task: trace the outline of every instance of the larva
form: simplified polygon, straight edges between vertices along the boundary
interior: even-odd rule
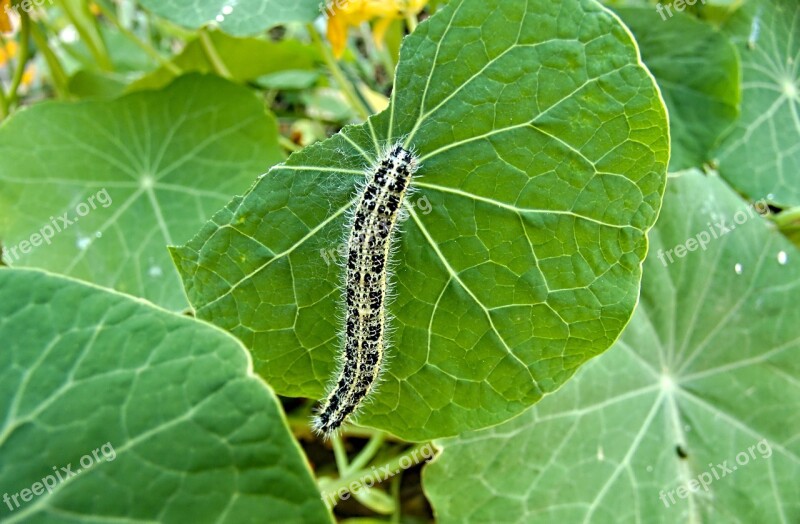
[[[392,237],[411,178],[419,166],[416,156],[399,145],[395,145],[379,160],[363,190],[351,222],[348,236],[345,287],[345,330],[343,338],[343,357],[340,371],[327,396],[323,401],[313,424],[314,430],[328,438],[340,427],[347,417],[357,410],[377,382],[384,359],[386,318],[387,266],[392,244]]]

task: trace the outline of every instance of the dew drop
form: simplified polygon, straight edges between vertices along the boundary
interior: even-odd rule
[[[216,16],[216,21],[220,23],[224,22],[225,17],[221,14]]]
[[[647,466],[646,470],[647,472],[651,472],[653,471],[653,467],[651,466]]]
[[[784,251],[780,251],[782,252],[779,252],[777,257],[779,264],[784,265],[786,265],[788,261],[788,256],[786,252]]]
[[[95,237],[97,238],[101,238],[102,236],[102,232],[98,231],[95,233]]]
[[[736,273],[736,274],[740,275],[743,274],[743,267],[741,263],[736,263],[734,268]]]
[[[232,6],[228,5],[227,5],[222,8],[222,14],[225,15],[230,15],[233,11],[234,10]]]
[[[78,249],[81,250],[86,250],[91,243],[91,239],[89,237],[79,236],[76,243]]]
[[[155,278],[159,277],[163,275],[163,272],[161,268],[157,266],[153,266],[149,268],[148,273],[149,276]]]

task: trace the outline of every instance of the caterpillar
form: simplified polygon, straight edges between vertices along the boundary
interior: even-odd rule
[[[327,438],[331,437],[349,416],[355,412],[374,387],[380,375],[384,363],[388,261],[392,246],[392,238],[399,215],[413,175],[419,166],[415,155],[398,144],[388,149],[370,172],[368,181],[363,189],[349,226],[344,291],[345,310],[342,363],[337,378],[333,382],[313,421],[313,430]]]

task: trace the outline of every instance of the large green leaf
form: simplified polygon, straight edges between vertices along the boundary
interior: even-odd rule
[[[217,25],[230,34],[241,36],[256,34],[279,24],[296,21],[312,21],[323,12],[320,0],[201,0],[138,0],[141,5],[152,12],[184,27],[199,28],[207,24]]]
[[[651,253],[645,264],[641,303],[621,340],[608,352],[585,366],[569,384],[522,416],[499,427],[440,442],[444,453],[424,472],[424,486],[441,522],[633,522],[786,523],[800,521],[800,346],[800,310],[796,306],[800,282],[800,253],[717,178],[689,172],[670,180],[659,222],[651,234]],[[730,232],[717,239],[709,231],[730,228]],[[673,248],[685,245],[679,258]],[[732,470],[723,477],[723,464]]]
[[[741,117],[718,151],[720,175],[739,191],[754,200],[765,198],[781,206],[800,206],[800,85],[800,39],[797,34],[800,23],[800,4],[795,0],[762,0],[757,2],[751,2],[730,21],[726,30],[733,36],[742,60],[743,80]]]
[[[317,54],[311,46],[294,40],[275,42],[257,38],[236,38],[219,31],[209,31],[208,35],[220,59],[234,80],[241,82],[253,81],[264,75],[287,70],[305,70],[312,69],[317,58]],[[188,43],[181,53],[172,60],[173,64],[182,71],[202,72],[207,73],[215,71],[215,66],[211,61],[200,40],[196,39]],[[162,87],[174,79],[175,73],[163,66],[130,85],[131,90]]]
[[[257,370],[282,394],[318,398],[337,367],[341,270],[334,252],[340,243],[365,170],[385,146],[400,139],[421,157],[421,165],[396,250],[389,363],[380,388],[358,421],[413,440],[453,434],[507,420],[561,385],[584,361],[608,348],[627,323],[637,300],[642,260],[647,250],[646,234],[660,208],[669,141],[664,107],[650,76],[643,66],[628,32],[611,13],[590,0],[553,0],[503,1],[466,0],[451,2],[404,41],[390,109],[359,126],[349,127],[330,140],[305,149],[261,178],[248,194],[231,202],[189,243],[173,252],[197,315],[232,331],[253,351]]]
[[[11,264],[35,266],[75,276],[141,296],[171,309],[185,308],[186,300],[165,245],[186,240],[235,192],[245,190],[255,175],[263,172],[282,158],[274,117],[266,114],[262,103],[246,89],[216,78],[191,74],[162,91],[133,94],[114,101],[71,103],[51,102],[39,104],[14,116],[0,127],[0,233],[6,249],[4,259]],[[53,235],[52,244],[43,243],[40,231],[54,222],[60,229],[64,212],[73,224]],[[30,246],[31,239],[40,246]]]
[[[298,447],[289,432],[275,396],[253,372],[248,352],[231,336],[202,322],[172,314],[131,298],[33,270],[1,270],[0,275],[0,467],[0,492],[9,495],[0,506],[2,522],[160,522],[164,523],[330,522],[328,515]]]
[[[668,24],[662,24],[662,18],[652,7],[642,8],[621,8],[616,11],[633,32],[646,65],[655,76],[668,108],[671,128],[671,154],[669,170],[673,172],[692,167],[700,167],[712,160],[713,152],[721,134],[733,124],[737,116],[740,99],[740,81],[739,60],[735,49],[728,38],[708,24],[683,13],[675,13]]]

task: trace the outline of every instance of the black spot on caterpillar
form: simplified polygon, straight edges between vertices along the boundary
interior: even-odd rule
[[[345,305],[345,328],[343,340],[343,355],[341,368],[313,422],[313,429],[327,439],[336,432],[347,418],[357,410],[376,384],[384,361],[386,320],[387,274],[393,232],[412,176],[418,167],[417,157],[399,145],[394,145],[374,166],[351,221],[347,245],[346,275],[344,291]]]

